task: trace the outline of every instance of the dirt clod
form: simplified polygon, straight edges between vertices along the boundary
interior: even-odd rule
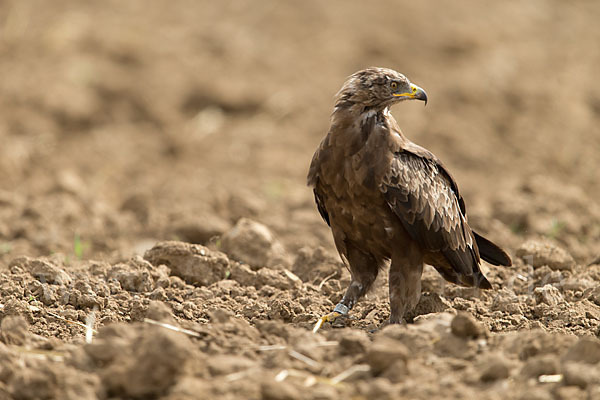
[[[451,330],[453,334],[459,337],[468,338],[474,338],[479,336],[484,333],[484,329],[482,325],[470,314],[465,312],[459,312],[456,316],[452,321],[451,326]]]
[[[226,256],[222,253],[210,250],[204,246],[179,242],[171,241],[169,242],[161,242],[156,245],[145,253],[144,258],[155,266],[164,264],[170,267],[172,274],[176,275],[191,284],[206,286],[225,278],[227,270],[229,266],[229,261]]]
[[[122,346],[122,350],[102,372],[102,379],[109,392],[113,395],[129,396],[135,398],[146,398],[163,394],[169,389],[186,370],[186,366],[200,357],[189,357],[196,352],[185,335],[160,328],[146,327],[132,336],[134,341],[125,347]],[[136,346],[131,346],[134,342]]]
[[[564,384],[568,386],[576,386],[582,389],[586,389],[589,385],[600,382],[600,368],[585,363],[567,362],[561,367],[563,375]]]
[[[571,361],[582,362],[590,364],[595,364],[600,362],[600,342],[598,339],[586,338],[582,338],[569,348],[563,358],[564,361]]]
[[[545,265],[549,267],[553,270],[571,270],[575,263],[574,258],[563,249],[547,241],[542,241],[530,240],[521,245],[516,251],[516,255],[535,268],[537,268]]]
[[[482,363],[480,367],[481,373],[480,380],[484,382],[489,382],[507,378],[510,374],[509,366],[507,362],[502,355],[492,354],[487,357]]]
[[[263,383],[261,387],[261,394],[263,400],[298,400],[302,398],[301,392],[295,387],[291,384],[287,382],[274,382],[268,381]]]
[[[527,360],[524,366],[522,367],[520,375],[526,378],[533,378],[537,379],[541,375],[554,375],[559,373],[559,359],[554,355],[542,355],[544,356],[533,357]]]
[[[588,399],[587,394],[584,390],[579,387],[575,386],[565,386],[559,387],[555,390],[555,400],[583,400]]]
[[[8,264],[10,269],[18,268],[28,272],[40,282],[61,285],[68,285],[71,281],[70,276],[63,270],[55,265],[49,260],[42,258],[34,259],[27,257],[20,257],[13,260]]]
[[[234,227],[222,236],[220,249],[234,259],[246,263],[254,269],[265,267],[273,267],[279,265],[287,266],[290,264],[282,244],[276,239],[271,231],[264,225],[246,218],[241,218]]]
[[[380,336],[376,338],[367,351],[367,360],[373,372],[373,374],[378,375],[382,373],[392,366],[394,370],[399,371],[402,373],[407,373],[407,362],[410,354],[408,349],[400,342],[384,336]]]
[[[225,375],[249,369],[255,367],[255,363],[244,357],[233,355],[227,355],[223,354],[208,358],[207,365],[208,369],[211,375],[215,376],[218,375]]]
[[[542,287],[534,288],[534,298],[537,304],[545,304],[549,306],[554,307],[563,302],[564,300],[559,290],[551,285],[549,284]]]
[[[371,341],[366,333],[364,332],[352,330],[345,330],[338,335],[337,335],[339,342],[339,347],[342,354],[356,355],[365,353],[371,343]]]
[[[22,316],[7,316],[0,322],[0,338],[4,344],[24,345],[28,340],[30,335],[28,329],[28,323]]]
[[[151,292],[154,288],[154,283],[151,277],[150,271],[145,265],[117,264],[108,271],[108,277],[119,282],[120,286],[122,289],[134,292]]]
[[[444,334],[439,340],[435,342],[434,347],[436,354],[443,357],[449,357],[461,359],[471,359],[475,356],[477,348],[474,342],[451,334]]]

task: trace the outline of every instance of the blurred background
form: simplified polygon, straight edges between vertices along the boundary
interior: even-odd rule
[[[228,229],[243,215],[271,226],[291,253],[304,246],[322,245],[333,251],[329,230],[318,214],[305,178],[312,154],[327,131],[335,94],[348,75],[369,65],[397,69],[428,92],[429,104],[404,103],[391,110],[407,137],[438,154],[459,182],[473,225],[512,252],[527,236],[545,237],[568,249],[579,261],[588,262],[600,255],[600,219],[598,173],[600,162],[600,2],[593,0],[545,0],[486,2],[471,0],[431,2],[405,1],[161,1],[55,1],[0,0],[0,260],[4,263],[18,255],[38,256],[60,252],[74,257],[116,259],[138,252],[160,239],[177,239],[201,243]]]

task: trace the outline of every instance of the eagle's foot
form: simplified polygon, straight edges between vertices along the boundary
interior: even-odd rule
[[[339,302],[334,309],[334,311],[320,318],[316,323],[313,329],[313,333],[317,332],[325,322],[333,323],[341,317],[347,316],[350,308],[343,304]]]

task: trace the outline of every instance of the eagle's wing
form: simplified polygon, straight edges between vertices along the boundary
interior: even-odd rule
[[[318,210],[321,216],[328,225],[331,226],[329,215],[325,207],[324,201],[322,197],[319,193],[316,188],[313,190],[315,201],[317,205]]]
[[[480,254],[473,233],[467,222],[464,202],[452,177],[437,158],[424,148],[411,143],[407,147],[395,153],[389,165],[380,187],[389,205],[411,237],[426,251],[442,255],[452,269],[442,275],[452,275],[452,280],[464,283],[470,283],[483,287],[492,287],[481,273],[479,267]]]
[[[325,199],[323,198],[323,194],[319,193],[318,189],[317,189],[319,178],[318,174],[322,160],[321,159],[321,154],[323,153],[323,149],[328,143],[328,139],[329,138],[325,137],[319,146],[317,150],[314,155],[310,165],[308,174],[307,179],[307,184],[313,188],[314,197],[316,202],[319,213],[329,226],[331,226],[330,221],[329,215],[325,207]]]

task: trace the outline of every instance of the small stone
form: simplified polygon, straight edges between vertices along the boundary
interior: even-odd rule
[[[249,265],[254,269],[258,269],[262,267],[271,267],[279,265],[289,266],[290,262],[281,243],[277,240],[268,228],[264,225],[246,218],[241,218],[233,228],[222,236],[221,241],[220,248],[233,259],[243,262]]]
[[[563,249],[558,247],[552,243],[547,241],[530,240],[526,242],[517,249],[516,253],[517,257],[521,258],[528,264],[536,268],[546,265],[553,270],[571,270],[575,264],[573,257]]]
[[[367,354],[367,361],[375,375],[379,375],[392,365],[396,368],[401,368],[405,371],[407,371],[406,363],[407,363],[409,352],[405,345],[398,341],[384,336],[378,336],[368,349]],[[401,360],[401,365],[396,362]]]
[[[510,372],[509,367],[507,362],[503,357],[498,354],[493,354],[488,356],[486,360],[482,364],[479,369],[481,370],[480,380],[484,382],[489,382],[508,378]]]
[[[596,339],[588,338],[580,338],[577,342],[568,349],[567,353],[563,356],[563,361],[569,361],[582,362],[590,364],[595,364],[600,362],[600,341]]]
[[[542,287],[538,287],[534,289],[534,298],[537,304],[546,304],[549,306],[553,307],[564,302],[564,298],[560,292],[557,288],[549,284]]]
[[[474,338],[482,335],[485,331],[483,327],[470,313],[464,312],[459,312],[456,316],[452,321],[451,326],[451,330],[453,334],[459,337],[468,338]]]

